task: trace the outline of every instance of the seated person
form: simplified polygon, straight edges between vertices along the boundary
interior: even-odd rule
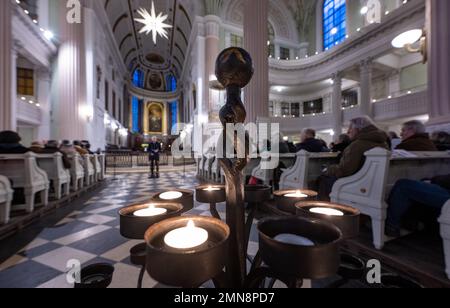
[[[85,149],[88,153],[88,154],[92,155],[94,154],[91,150],[91,145],[89,141],[85,140],[83,140],[82,142],[81,140],[81,145],[83,149]]]
[[[394,132],[392,131],[388,133],[390,141],[391,141],[391,149],[395,149],[402,141],[402,139],[398,136],[396,132]]]
[[[316,134],[315,130],[311,129],[305,129],[302,131],[301,138],[301,143],[296,145],[297,152],[301,151],[302,150],[312,153],[316,153],[325,152],[326,150],[326,144],[324,147],[324,142],[320,140],[316,139]]]
[[[42,142],[38,141],[34,141],[36,142],[32,142],[30,149],[29,147],[30,151],[31,151],[37,154],[43,154],[44,152],[45,147]]]
[[[77,151],[80,156],[86,155],[90,153],[85,149],[82,147],[82,143],[80,141],[76,140],[74,141],[73,142],[73,146],[76,151]]]
[[[58,141],[53,140],[49,140],[45,146],[44,153],[51,154],[57,153],[58,152],[62,154],[64,156],[62,157],[64,168],[66,169],[70,169],[71,167],[71,163],[67,156],[67,154],[60,150]]]
[[[71,155],[78,154],[78,153],[72,144],[69,140],[63,140],[59,150],[67,155]]]
[[[374,122],[368,117],[362,117],[351,120],[348,134],[352,142],[344,151],[338,165],[333,165],[323,172],[326,173],[319,178],[319,197],[323,200],[328,200],[334,184],[338,179],[351,176],[355,174],[363,167],[365,160],[365,153],[371,149],[379,147],[389,150],[388,141],[388,137],[386,133],[375,126]]]
[[[332,152],[336,153],[341,152],[341,153],[344,152],[347,147],[351,144],[351,140],[349,136],[346,134],[341,134],[338,138],[338,139],[337,143],[332,146]]]
[[[388,202],[388,214],[386,222],[386,235],[392,237],[399,237],[400,233],[402,220],[413,205],[418,204],[424,205],[435,209],[440,210],[450,198],[450,174],[449,176],[437,177],[431,180],[431,183],[409,180],[402,180],[398,181],[391,192]]]
[[[438,151],[436,147],[429,137],[429,136],[426,132],[425,126],[422,122],[415,120],[404,123],[403,125],[401,134],[402,142],[394,149],[398,150],[413,151]]]
[[[448,132],[439,131],[441,132],[436,132],[432,134],[431,139],[439,151],[450,151],[450,134],[446,133]]]
[[[4,132],[0,132],[0,154],[23,154],[29,152],[29,149],[20,144],[21,138],[16,132],[10,131],[2,131]]]

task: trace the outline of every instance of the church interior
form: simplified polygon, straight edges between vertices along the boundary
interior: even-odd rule
[[[450,288],[450,0],[0,0],[0,5],[0,288],[102,288],[271,289],[322,288]]]

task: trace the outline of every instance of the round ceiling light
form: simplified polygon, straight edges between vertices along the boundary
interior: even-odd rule
[[[392,46],[396,48],[403,48],[408,45],[411,45],[419,41],[423,35],[423,30],[419,29],[415,29],[413,30],[407,31],[397,36],[392,42]]]

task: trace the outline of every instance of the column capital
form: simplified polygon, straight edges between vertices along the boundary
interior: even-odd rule
[[[340,71],[337,72],[332,74],[331,78],[336,86],[337,83],[342,84],[343,73]]]
[[[221,20],[218,16],[212,15],[207,15],[209,16],[205,16],[205,35],[206,37],[210,37],[219,38],[220,34],[220,29],[222,21]]]
[[[360,62],[360,67],[362,72],[367,72],[371,70],[372,68],[373,62],[373,58],[368,58],[361,61]]]

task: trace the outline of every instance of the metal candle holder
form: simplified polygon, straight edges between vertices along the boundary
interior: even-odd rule
[[[315,200],[319,194],[317,192],[309,190],[280,190],[274,192],[274,201],[277,209],[283,212],[294,215],[296,214],[295,204],[301,201],[311,200]],[[298,193],[302,194],[307,196],[305,197],[288,197],[285,195],[293,194]]]
[[[82,269],[80,275],[80,283],[75,283],[74,286],[75,289],[104,289],[108,287],[111,283],[113,278],[114,269],[114,265],[103,263],[98,264],[93,264]]]
[[[230,230],[228,226],[218,219],[207,217],[178,217],[162,221],[152,226],[145,234],[145,239],[147,246],[147,271],[152,278],[162,283],[170,286],[190,288],[200,286],[207,281],[220,276],[226,264],[227,258],[228,239],[230,235]],[[164,242],[164,238],[169,232],[179,228],[185,227],[189,221],[193,221],[197,227],[202,228],[208,231],[209,237],[206,245],[192,249],[176,251],[167,247]]]
[[[169,191],[162,192],[155,195],[151,198],[153,201],[165,203],[163,202],[167,202],[180,203],[183,205],[183,209],[182,213],[185,213],[193,209],[194,205],[194,194],[193,192],[189,190],[179,189],[173,189],[175,190],[170,190],[170,192],[178,192],[182,194],[180,198],[168,200],[162,199],[160,196],[163,194],[168,192]]]
[[[183,205],[179,203],[158,202],[150,201],[147,203],[128,206],[119,210],[120,222],[120,231],[122,236],[131,239],[144,239],[145,233],[150,226],[163,220],[169,218],[180,216],[183,210]],[[138,281],[138,288],[141,288],[146,264],[146,244],[142,243],[134,246],[130,250],[130,259],[131,263],[142,267]],[[168,210],[165,214],[154,216],[141,217],[133,215],[136,212],[147,208],[152,205],[156,208],[162,208]]]
[[[360,211],[356,209],[351,207],[327,202],[311,201],[305,201],[294,204],[297,211],[297,215],[308,218],[318,219],[327,221],[337,226],[341,231],[343,235],[343,239],[349,239],[357,237],[359,235],[360,217]],[[344,216],[335,216],[323,214],[315,213],[311,212],[310,209],[318,208],[336,210],[342,212]]]
[[[216,209],[217,203],[221,203],[226,201],[225,185],[201,185],[196,188],[196,200],[201,203],[210,204],[210,210],[211,214],[214,218],[221,219],[220,215]]]
[[[131,239],[144,239],[145,233],[150,226],[163,220],[169,218],[180,216],[183,211],[183,205],[179,203],[158,202],[150,201],[145,204],[141,204],[133,205],[123,208],[119,210],[120,222],[120,232],[123,237]],[[147,208],[151,205],[157,208],[162,208],[167,210],[167,213],[162,215],[146,217],[142,217],[134,216],[134,212]]]
[[[272,198],[272,187],[265,185],[245,185],[245,196],[244,201],[248,204],[248,208],[249,212],[248,212],[245,231],[246,233],[246,247],[247,249],[250,237],[251,230],[257,209],[258,209],[258,204],[268,201]]]
[[[301,285],[303,279],[321,279],[331,277],[337,273],[339,265],[339,245],[342,239],[342,234],[338,228],[330,223],[324,221],[312,220],[300,217],[275,217],[262,220],[258,225],[260,250],[255,260],[257,264],[252,270],[247,282],[247,287],[257,287],[267,277],[278,279],[286,283],[288,286],[293,288]],[[274,239],[280,234],[289,234],[301,236],[309,239],[314,242],[314,246],[303,246],[285,243]],[[268,267],[258,267],[263,261]]]
[[[297,210],[297,215],[308,218],[327,221],[338,227],[342,231],[344,241],[345,240],[357,237],[359,234],[360,218],[360,211],[354,208],[348,206],[326,202],[314,201],[306,201],[302,202],[299,202],[295,205]],[[356,256],[345,253],[340,253],[340,266],[338,272],[342,279],[335,282],[328,287],[333,288],[337,288],[345,284],[350,280],[360,280],[365,278],[366,268],[365,262]],[[312,209],[322,209],[338,211],[343,214],[342,216],[330,215],[311,212]]]

